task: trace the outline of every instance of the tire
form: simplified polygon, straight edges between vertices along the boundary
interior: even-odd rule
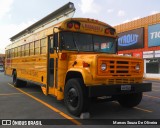
[[[23,87],[24,87],[28,84],[26,83],[28,82],[17,79],[17,72],[15,70],[13,73],[13,83],[14,87],[18,88]]]
[[[89,107],[89,101],[87,89],[84,84],[82,80],[78,78],[76,78],[68,80],[65,86],[64,93],[64,101],[67,108],[69,112],[75,116],[79,116],[82,113],[87,111]]]
[[[121,95],[119,96],[118,99],[119,104],[124,107],[131,108],[136,106],[141,102],[142,98],[142,92],[138,93],[136,93]]]

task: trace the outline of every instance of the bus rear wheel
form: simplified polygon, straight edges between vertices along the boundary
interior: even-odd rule
[[[136,93],[130,94],[121,95],[118,97],[118,101],[120,105],[124,107],[131,108],[136,106],[140,103],[142,99],[142,95],[143,95],[141,91],[140,93]]]
[[[70,113],[76,116],[78,116],[82,113],[87,111],[88,109],[89,103],[88,105],[89,101],[88,103],[89,100],[88,99],[87,90],[82,80],[78,78],[76,78],[68,80],[65,86],[64,95],[64,101],[67,108]]]
[[[24,87],[28,84],[26,83],[28,82],[17,79],[17,72],[15,70],[13,73],[13,83],[14,87],[18,88],[20,87]]]

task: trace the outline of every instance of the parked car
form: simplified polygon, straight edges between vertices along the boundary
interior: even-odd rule
[[[0,72],[4,72],[4,70],[3,65],[0,65]]]

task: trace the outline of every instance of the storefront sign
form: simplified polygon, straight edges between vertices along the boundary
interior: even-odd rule
[[[143,48],[144,46],[144,41],[143,37],[144,39],[144,33],[143,35],[144,30],[143,28],[139,28],[137,29],[131,30],[126,32],[120,33],[117,35],[119,36],[118,43],[118,49],[119,51],[123,50],[127,50],[134,49]]]
[[[142,52],[134,52],[133,55],[133,57],[142,58]]]
[[[152,51],[146,51],[148,52],[143,52],[143,58],[153,58],[154,56],[154,52]]]
[[[156,24],[156,25],[149,26],[148,29],[148,47],[156,46],[160,46],[160,24]]]
[[[122,54],[125,56],[132,56],[132,53],[124,53],[126,54]]]
[[[155,51],[155,57],[160,57],[160,50],[156,50],[158,51]]]

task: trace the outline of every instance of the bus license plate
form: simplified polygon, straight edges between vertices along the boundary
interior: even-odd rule
[[[121,85],[121,91],[130,91],[131,89],[131,85]]]

